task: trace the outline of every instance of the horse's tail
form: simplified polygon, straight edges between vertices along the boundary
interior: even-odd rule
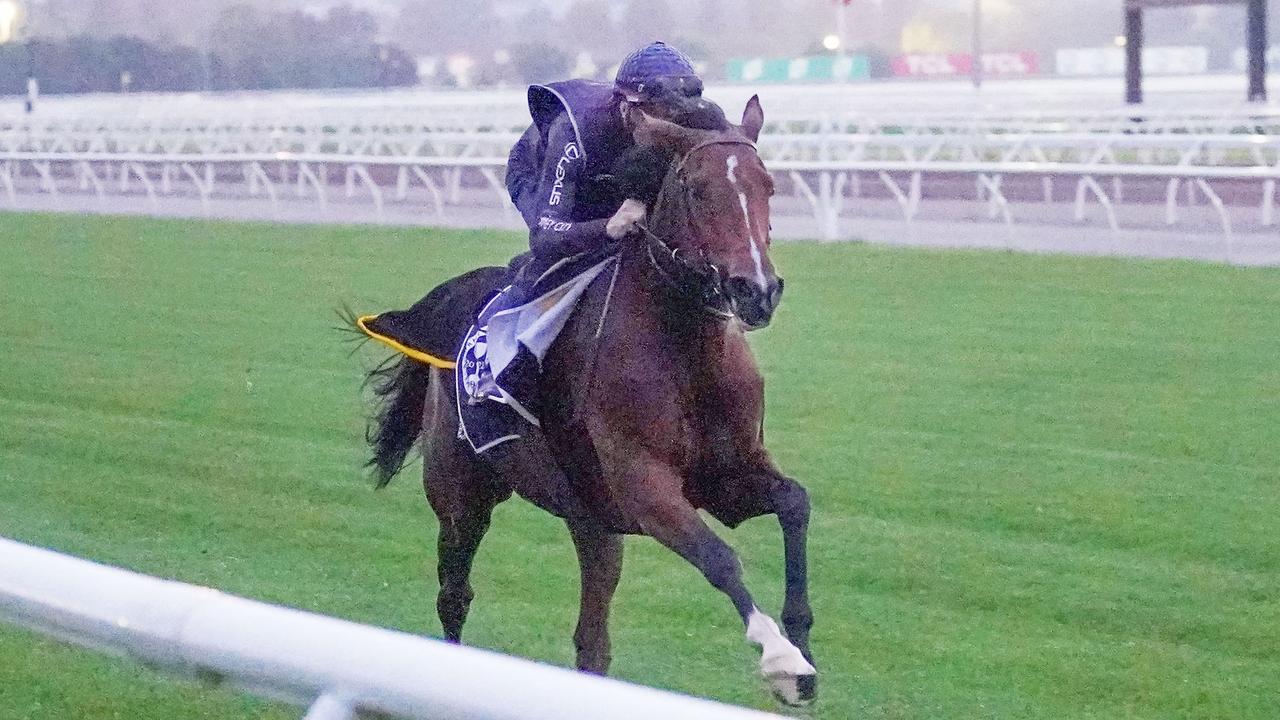
[[[395,356],[369,373],[367,381],[376,397],[376,410],[366,430],[366,440],[373,453],[365,466],[371,469],[377,488],[383,488],[403,468],[423,429],[424,407],[431,377],[431,367],[405,356]]]
[[[407,355],[397,354],[369,373],[366,382],[375,397],[375,410],[366,431],[366,439],[374,454],[365,466],[370,467],[377,487],[384,487],[403,468],[423,429],[424,409],[433,367]],[[503,267],[485,267],[464,274],[441,284],[403,313],[412,318],[412,325],[423,334],[415,340],[434,358],[450,357],[456,350],[482,303],[508,281],[509,271]],[[340,329],[351,333],[358,344],[365,341],[371,336],[359,317],[348,308],[338,312],[343,324]]]

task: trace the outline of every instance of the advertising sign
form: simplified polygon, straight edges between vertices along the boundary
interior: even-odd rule
[[[1248,52],[1246,48],[1239,48],[1233,53],[1232,62],[1234,68],[1239,71],[1243,71],[1247,70],[1248,62]],[[1280,68],[1280,45],[1270,46],[1266,56],[1267,60],[1268,70],[1273,72]]]
[[[1003,76],[1010,77],[1034,75],[1039,73],[1039,55],[1031,51],[1019,51],[1021,52],[989,53],[982,55],[983,65],[982,69],[985,75],[995,77]]]
[[[1061,49],[1056,53],[1056,73],[1061,76],[1082,77],[1121,76],[1125,70],[1125,49],[1117,47]],[[1191,75],[1205,73],[1208,69],[1208,48],[1195,46],[1144,47],[1143,54],[1143,71],[1149,75]]]
[[[847,57],[827,56],[812,56],[788,58],[744,58],[729,61],[726,70],[727,80],[750,83],[821,82],[835,82],[870,79],[870,59],[863,55],[852,55]]]
[[[891,67],[894,75],[898,77],[954,77],[971,75],[973,68],[973,55],[966,53],[945,54],[912,54],[899,56],[893,59]],[[982,55],[982,70],[985,75],[1011,77],[1034,75],[1039,72],[1039,57],[1034,51],[989,53]]]
[[[964,53],[954,53],[950,54],[914,54],[898,56],[894,58],[891,64],[893,75],[899,77],[947,77],[969,75],[972,71],[972,56]]]

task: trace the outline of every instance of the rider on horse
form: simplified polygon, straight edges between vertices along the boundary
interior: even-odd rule
[[[476,271],[493,282],[488,291],[508,286],[475,317],[475,304],[444,302],[473,279],[470,275],[447,282],[407,311],[385,313],[357,321],[362,331],[395,347],[425,347],[424,361],[441,367],[454,365],[447,358],[458,357],[463,390],[474,401],[501,397],[529,420],[537,414],[515,399],[518,394],[536,398],[542,358],[560,328],[551,317],[548,322],[524,322],[546,308],[528,308],[537,281],[559,262],[577,256],[599,270],[624,238],[641,228],[670,165],[671,155],[634,142],[636,126],[650,118],[697,130],[722,131],[730,126],[720,106],[702,98],[703,85],[688,57],[660,41],[633,52],[621,64],[614,83],[571,80],[529,87],[528,102],[533,122],[510,152],[506,184],[511,198],[530,229],[530,251],[512,260],[507,271],[492,274],[493,268]],[[551,288],[548,294],[573,282],[591,283],[590,271],[573,266],[560,275],[573,280]],[[462,349],[455,344],[473,319],[479,332],[462,340]],[[538,337],[523,336],[531,326]],[[552,286],[560,277],[548,277]]]
[[[701,99],[703,84],[689,59],[680,51],[659,41],[631,53],[622,63],[613,84],[583,80],[571,80],[529,87],[528,101],[533,123],[512,149],[508,160],[506,185],[511,198],[530,230],[530,252],[513,259],[512,268],[520,271],[509,293],[508,306],[527,300],[528,290],[542,273],[565,257],[594,251],[623,239],[645,220],[647,209],[642,199],[627,196],[627,189],[619,186],[612,174],[616,160],[634,144],[626,119],[634,111],[692,126],[723,119],[715,105]]]

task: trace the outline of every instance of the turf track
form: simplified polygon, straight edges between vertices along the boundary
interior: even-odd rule
[[[753,339],[769,383],[768,442],[785,468],[810,486],[816,508],[812,544],[816,651],[824,675],[817,718],[1275,718],[1280,683],[1280,272],[1186,263],[787,244],[773,251],[789,291],[774,325]],[[437,280],[481,263],[502,261],[521,244],[515,235],[7,215],[0,240],[0,534],[140,570],[381,625],[434,635],[433,525],[412,472],[379,494],[362,481],[360,371],[377,353],[349,355],[331,326],[340,303],[367,310],[407,304]],[[728,604],[681,561],[646,540],[633,540],[615,612],[615,671],[623,678],[754,706],[775,708],[753,673],[754,657]],[[0,628],[0,718],[296,718],[297,711],[182,682],[15,631]],[[570,545],[558,521],[515,501],[501,507],[474,574],[477,598],[466,636],[475,644],[562,664],[570,663],[577,580]],[[731,533],[757,596],[775,613],[780,599],[780,543],[774,522],[761,519]]]

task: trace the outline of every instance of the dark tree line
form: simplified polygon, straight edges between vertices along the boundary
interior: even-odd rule
[[[125,36],[101,38],[86,35],[56,40],[38,38],[0,46],[0,94],[24,94],[28,72],[35,71],[42,94],[133,91],[171,91],[307,88],[382,87],[415,85],[418,79],[415,60],[399,47],[379,42],[376,20],[366,13],[339,6],[322,17],[300,12],[259,13],[241,5],[226,11],[215,26],[207,50]]]

